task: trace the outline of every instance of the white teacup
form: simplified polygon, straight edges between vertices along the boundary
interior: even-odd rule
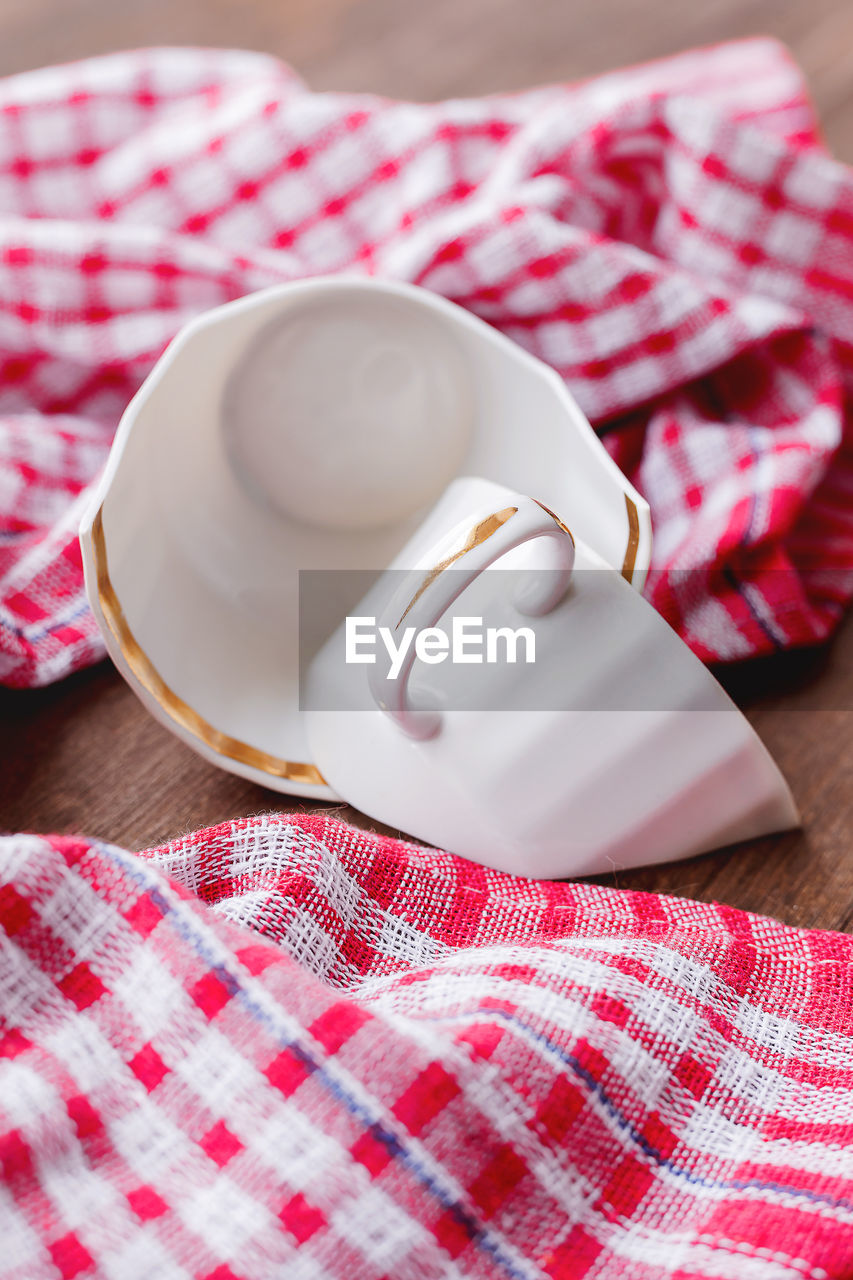
[[[581,535],[610,563],[623,566],[640,590],[651,555],[649,507],[614,464],[557,373],[474,315],[424,288],[371,278],[337,276],[297,281],[259,291],[193,318],[169,346],[122,417],[106,470],[93,492],[80,532],[88,596],[112,659],[152,714],[207,760],[267,787],[312,798],[338,798],[310,756],[299,701],[298,573],[302,569],[383,570],[411,537],[453,476],[474,472],[534,493],[560,513],[570,510]]]
[[[308,674],[306,723],[311,752],[335,791],[373,818],[452,851],[514,874],[550,877],[580,875],[681,857],[797,824],[797,813],[788,787],[762,742],[714,678],[650,605],[535,499],[489,481],[465,477],[454,482],[416,535],[317,655]],[[488,634],[526,631],[534,635],[534,661],[501,661],[497,642],[488,661]],[[479,664],[454,660],[450,638],[459,618],[482,620]]]

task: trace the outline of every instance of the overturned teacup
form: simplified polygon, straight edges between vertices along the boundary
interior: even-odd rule
[[[474,473],[537,494],[637,588],[649,565],[651,537],[648,507],[612,462],[557,374],[471,314],[422,288],[368,279],[334,277],[287,284],[250,295],[196,318],[174,340],[125,412],[102,480],[80,527],[88,597],[116,665],[153,715],[214,764],[280,791],[319,798],[337,798],[309,750],[299,699],[298,573],[303,569],[382,571],[415,534],[454,477]]]
[[[310,753],[333,787],[352,804],[385,824],[500,870],[535,877],[576,876],[683,857],[797,824],[797,811],[786,783],[760,739],[711,674],[648,603],[549,508],[512,489],[480,480],[457,480],[445,501],[447,511],[470,501],[468,512],[431,547],[408,545],[344,619],[304,673]]]

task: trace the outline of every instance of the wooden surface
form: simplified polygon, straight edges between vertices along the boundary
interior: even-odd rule
[[[853,161],[853,7],[848,0],[707,0],[699,5],[653,0],[378,0],[99,0],[0,0],[0,74],[129,46],[159,43],[241,45],[273,52],[294,64],[313,87],[372,91],[423,99],[524,87],[539,82],[574,78],[699,44],[752,33],[773,33],[788,42],[808,76],[829,144],[840,158]],[[0,695],[0,824],[1,828],[87,833],[137,849],[230,817],[285,808],[312,808],[307,802],[291,802],[210,767],[154,722],[110,668],[102,666],[45,691]],[[605,882],[724,902],[780,917],[791,924],[843,929],[853,926],[853,618],[824,653],[794,655],[732,671],[726,679],[791,782],[803,815],[803,829],[683,863],[629,873],[615,871]],[[332,806],[356,823],[373,825],[344,806]]]

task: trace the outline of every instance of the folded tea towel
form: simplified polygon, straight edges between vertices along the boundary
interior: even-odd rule
[[[853,1276],[853,941],[842,935],[799,930],[730,908],[602,887],[517,880],[444,853],[360,832],[325,817],[288,816],[246,819],[193,835],[139,857],[98,842],[19,835],[0,841],[0,1277],[4,1280],[173,1280],[382,1280],[539,1279],[582,1280],[839,1280]]]
[[[853,174],[823,150],[800,75],[777,43],[754,38],[595,78],[514,95],[422,105],[351,94],[313,93],[283,64],[259,54],[177,48],[126,53],[8,78],[0,86],[0,681],[19,686],[47,683],[103,654],[84,596],[76,530],[88,486],[103,462],[121,410],[180,324],[204,309],[273,283],[325,272],[365,272],[417,282],[470,308],[559,370],[617,459],[651,504],[657,543],[649,596],[703,659],[728,659],[825,638],[853,591],[853,461],[845,430],[853,337]]]

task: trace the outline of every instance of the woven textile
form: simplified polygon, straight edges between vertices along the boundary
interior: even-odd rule
[[[311,93],[287,67],[261,54],[174,49],[133,52],[17,76],[0,84],[0,680],[17,686],[45,684],[104,653],[84,597],[76,530],[87,487],[103,462],[121,410],[178,327],[197,312],[263,286],[322,272],[366,272],[417,282],[466,306],[557,368],[653,509],[657,554],[648,594],[698,654],[707,659],[730,659],[826,637],[853,590],[853,467],[843,439],[853,337],[853,176],[823,151],[799,73],[775,42],[751,39],[575,84],[477,100],[418,105],[365,96]]]
[[[0,843],[0,1159],[0,1276],[5,1280],[195,1278],[209,1280],[426,1280],[457,1277],[671,1280],[836,1280],[853,1276],[853,949],[847,936],[795,930],[730,908],[604,888],[518,880],[436,851],[359,832],[326,818],[286,816],[244,820],[191,836],[140,857],[94,842],[20,835]]]

